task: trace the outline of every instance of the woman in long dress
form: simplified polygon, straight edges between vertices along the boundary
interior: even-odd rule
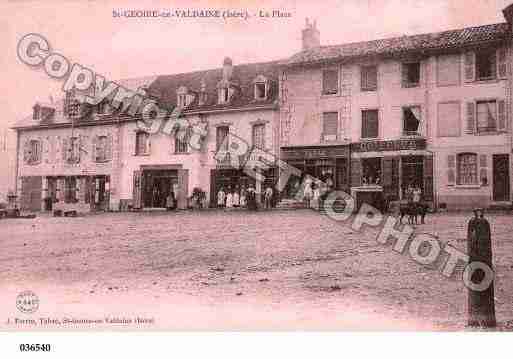
[[[226,196],[226,207],[227,209],[231,209],[233,206],[233,195],[231,191],[228,191],[227,195]]]
[[[240,198],[240,207],[246,207],[247,195],[245,188],[243,188],[241,189]]]
[[[304,199],[306,207],[306,208],[310,208],[311,206],[311,202],[313,195],[312,184],[311,180],[307,180],[305,184],[304,191]]]
[[[223,208],[225,205],[226,194],[225,193],[223,189],[224,188],[221,188],[218,193],[217,196],[217,204],[219,208]]]
[[[233,206],[234,208],[238,208],[240,205],[240,198],[239,194],[238,189],[236,189],[233,194],[232,200],[233,202]]]

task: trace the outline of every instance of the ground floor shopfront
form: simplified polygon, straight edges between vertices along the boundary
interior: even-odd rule
[[[133,182],[132,186],[133,192],[133,196],[127,205],[122,199],[120,206],[122,210],[130,208],[137,209],[163,209],[167,207],[167,200],[170,195],[173,199],[173,208],[184,209],[188,208],[189,186],[189,170],[184,168],[180,165],[172,164],[174,165],[142,165],[133,174]]]
[[[299,175],[291,175],[284,187],[282,198],[293,198],[300,187],[302,182],[307,175],[325,182],[331,182],[333,190],[349,191],[350,155],[350,149],[349,145],[318,145],[316,146],[298,146],[282,147],[281,152],[281,160],[285,162],[289,165],[299,170]]]
[[[331,180],[332,189],[346,192],[356,200],[358,209],[362,203],[367,203],[384,210],[387,203],[404,199],[408,188],[418,187],[422,192],[423,200],[432,204],[434,200],[433,161],[433,156],[426,148],[426,141],[422,139],[407,139],[405,140],[373,141],[354,143],[347,145],[295,146],[282,148],[281,159],[301,171],[301,175],[291,177],[287,183],[282,197],[293,197],[303,178],[308,175],[325,182]]]
[[[20,178],[21,186],[19,193],[19,202],[21,210],[28,211],[52,211],[58,209],[64,209],[69,207],[81,212],[109,210],[110,194],[110,175],[99,174],[95,175],[29,176],[24,176]]]

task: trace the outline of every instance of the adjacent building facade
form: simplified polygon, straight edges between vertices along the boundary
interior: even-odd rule
[[[192,148],[189,139],[190,133],[178,134],[161,131],[151,134],[141,129],[136,122],[141,119],[140,114],[130,116],[103,104],[89,108],[86,116],[75,116],[83,110],[83,105],[70,106],[70,99],[54,104],[35,104],[32,115],[15,125],[18,134],[17,171],[17,187],[22,209],[35,211],[52,209],[56,203],[72,205],[82,211],[164,208],[170,191],[174,191],[178,208],[185,209],[195,187],[206,192],[208,202],[212,205],[216,203],[216,195],[221,187],[225,192],[253,186],[261,193],[261,184],[248,177],[241,168],[233,168],[226,157],[220,162],[215,155],[227,151],[232,133],[249,145],[272,153],[278,153],[278,113],[277,108],[278,80],[276,63],[264,63],[233,66],[231,59],[225,58],[222,68],[198,72],[121,81],[126,87],[146,93],[168,109],[179,108],[180,118],[192,126],[200,125],[207,130],[201,148]],[[264,174],[267,183],[274,184],[277,171],[271,169]]]
[[[55,200],[78,203],[86,209],[162,208],[171,189],[178,195],[178,208],[184,208],[195,187],[204,190],[211,205],[215,205],[217,192],[257,186],[257,192],[277,182],[278,168],[265,170],[263,184],[257,183],[243,171],[216,157],[218,153],[229,152],[231,134],[243,139],[250,147],[268,152],[300,170],[302,175],[290,179],[280,197],[293,196],[291,189],[306,174],[324,180],[331,179],[335,188],[352,194],[359,201],[374,203],[377,197],[391,201],[404,199],[408,187],[421,187],[424,200],[438,207],[458,208],[510,205],[512,200],[512,131],[511,110],[513,81],[512,24],[512,6],[504,9],[505,23],[442,32],[322,47],[316,24],[308,22],[302,32],[303,50],[283,61],[234,66],[228,57],[219,69],[133,80],[131,88],[140,88],[168,108],[178,108],[188,123],[204,125],[207,129],[206,143],[199,149],[192,149],[186,141],[164,133],[147,134],[136,125],[137,116],[129,116],[99,105],[87,118],[72,124],[63,104],[36,104],[32,116],[17,124],[17,189],[23,209],[48,210]]]
[[[403,199],[408,186],[421,187],[424,200],[436,205],[458,208],[511,204],[511,117],[509,111],[511,100],[511,28],[509,23],[504,23],[444,32],[332,46],[320,46],[320,37],[315,25],[307,22],[303,35],[303,50],[285,61],[282,79],[281,124],[282,158],[314,174],[333,177],[336,188],[350,192],[359,201],[373,202],[373,198],[380,193],[387,201]]]

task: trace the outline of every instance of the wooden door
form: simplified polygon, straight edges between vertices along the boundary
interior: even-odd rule
[[[183,169],[179,169],[178,172],[178,191],[177,198],[178,208],[181,209],[187,209],[188,197],[188,170]]]
[[[136,209],[141,209],[142,207],[142,198],[143,184],[143,180],[142,171],[134,171],[133,178],[133,208]]]
[[[22,177],[22,191],[20,200],[21,208],[22,210],[31,211],[40,211],[42,207],[42,177],[38,176],[32,176],[28,177]]]
[[[509,154],[500,154],[496,155],[493,155],[493,201],[510,201],[510,187],[509,164]]]

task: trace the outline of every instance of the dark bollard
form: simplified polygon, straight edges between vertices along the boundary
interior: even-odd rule
[[[496,327],[494,295],[494,285],[492,256],[491,235],[490,224],[484,217],[483,209],[474,209],[475,216],[469,221],[468,228],[468,247],[469,263],[477,263],[482,269],[471,270],[468,266],[466,270],[470,270],[471,277],[468,279],[473,283],[466,283],[469,288],[468,297],[468,326],[473,327],[488,328],[492,328]]]

